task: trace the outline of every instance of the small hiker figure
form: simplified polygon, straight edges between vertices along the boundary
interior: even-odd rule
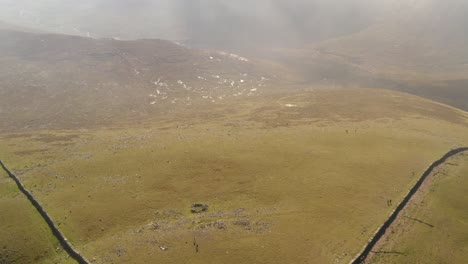
[[[200,252],[199,251],[199,247],[198,243],[197,243],[195,238],[194,237],[193,244],[193,245],[195,248],[196,253]]]

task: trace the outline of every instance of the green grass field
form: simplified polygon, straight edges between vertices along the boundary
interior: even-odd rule
[[[451,159],[433,175],[429,182],[420,194],[416,196],[403,213],[403,217],[399,221],[378,251],[397,252],[399,254],[378,254],[370,263],[464,263],[468,257],[468,224],[466,220],[468,218],[466,194],[468,190],[467,178],[468,174],[468,155],[464,154]]]
[[[42,131],[26,134],[3,134],[0,139],[0,156],[34,194],[80,252],[97,263],[348,263],[393,209],[386,204],[387,200],[399,201],[429,164],[454,147],[468,144],[467,113],[416,97],[396,92],[376,90],[331,90],[327,89],[293,94],[274,95],[217,104],[210,107],[195,106],[167,117],[132,126],[117,123],[111,128],[76,129],[71,131]],[[210,205],[208,212],[198,215],[190,213],[191,204],[199,202]],[[200,246],[196,253],[194,241]]]
[[[15,183],[2,170],[0,173],[0,206],[1,210],[0,219],[0,263],[74,263],[67,260],[68,254],[64,253],[58,242],[52,234],[43,220],[29,201],[22,194],[17,188]]]

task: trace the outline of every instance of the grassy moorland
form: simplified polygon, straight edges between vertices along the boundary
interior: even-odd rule
[[[138,125],[115,122],[113,126],[64,130],[46,130],[27,133],[3,133],[0,138],[0,156],[18,175],[56,221],[79,251],[96,263],[332,263],[348,263],[394,208],[387,206],[387,200],[399,201],[428,165],[451,148],[468,144],[468,114],[456,109],[403,93],[382,90],[360,89],[352,90],[318,89],[307,92],[227,100],[222,103],[187,106],[164,117],[153,118]],[[209,211],[201,214],[192,214],[189,207],[196,202],[209,204]]]
[[[68,260],[68,255],[62,249],[43,220],[28,200],[22,194],[17,188],[13,180],[10,179],[3,169],[0,173],[0,208],[2,213],[0,215],[0,263],[73,263]]]
[[[393,252],[393,254],[377,254],[371,262],[372,263],[464,263],[468,257],[467,222],[468,217],[466,195],[468,188],[466,178],[468,171],[468,156],[464,154],[453,158],[431,176],[430,180],[418,195],[412,201],[392,230],[391,234],[383,242],[377,251],[384,252]]]

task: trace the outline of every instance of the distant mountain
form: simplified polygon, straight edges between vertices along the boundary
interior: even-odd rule
[[[401,78],[418,78],[422,76],[433,79],[456,78],[462,78],[468,76],[468,31],[466,27],[468,23],[468,2],[456,0],[442,1],[431,1],[427,0],[418,2],[394,13],[385,20],[370,27],[358,33],[323,42],[317,47],[323,51],[344,55],[351,57],[369,70]]]
[[[253,61],[235,54],[194,50],[169,41],[160,40],[121,41],[110,39],[98,39],[49,34],[37,34],[6,30],[0,30],[0,90],[0,100],[1,126],[32,127],[76,126],[82,124],[99,124],[127,118],[132,119],[163,114],[176,107],[183,107],[200,102],[212,104],[231,98],[255,96],[267,92],[282,81],[277,76],[284,71],[280,67]]]
[[[269,52],[265,52],[264,56],[282,63],[302,75],[306,83],[319,83],[332,86],[357,87],[372,87],[387,88],[407,92],[425,97],[463,109],[468,111],[468,29],[468,2],[459,0],[420,0],[416,1],[396,1],[392,3],[388,2],[389,10],[379,21],[358,32],[308,45],[297,49],[279,49]]]

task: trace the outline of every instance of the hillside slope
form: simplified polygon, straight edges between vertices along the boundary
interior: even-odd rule
[[[308,45],[298,49],[290,50],[286,49],[276,50],[271,54],[267,55],[271,59],[279,61],[301,74],[305,82],[350,87],[376,87],[392,89],[411,93],[454,106],[468,111],[468,35],[466,28],[468,13],[468,5],[466,1],[454,0],[445,1],[435,0],[421,0],[409,2],[401,1],[394,3],[392,11],[383,16],[381,20],[356,33]]]
[[[407,7],[391,14],[384,20],[360,32],[346,36],[323,42],[318,46],[321,50],[352,57],[355,62],[372,71],[395,78],[412,79],[416,78],[441,79],[467,78],[468,74],[468,33],[465,26],[468,22],[468,2],[456,0],[443,1],[435,0],[431,1],[427,0],[425,5],[421,6],[417,5]]]
[[[109,39],[97,39],[48,34],[36,34],[5,30],[0,30],[0,77],[3,81],[0,85],[0,98],[1,128],[12,127],[20,128],[35,127],[73,126],[77,124],[95,124],[114,121],[118,119],[136,119],[166,112],[177,106],[184,106],[201,101],[215,103],[231,97],[255,96],[268,91],[286,81],[277,77],[285,71],[280,67],[270,64],[252,61],[234,54],[193,50],[168,41],[156,40],[121,41]]]
[[[385,240],[381,242],[377,252],[398,252],[398,254],[375,254],[369,263],[464,263],[468,256],[468,241],[466,240],[468,227],[466,221],[468,214],[466,207],[466,194],[468,190],[468,182],[466,178],[468,171],[468,155],[464,154],[453,158],[444,166],[430,176],[421,193],[414,197],[393,227],[393,232],[387,236]]]
[[[34,194],[56,221],[60,222],[63,231],[80,252],[97,263],[233,263],[348,263],[394,208],[386,203],[390,199],[398,202],[431,162],[453,147],[468,144],[467,113],[411,95],[392,91],[365,89],[318,89],[308,92],[279,94],[226,100],[219,104],[195,104],[180,112],[139,125],[83,130],[42,130],[28,133],[0,134],[0,156]],[[193,203],[209,204],[208,212],[192,214],[190,209]]]

